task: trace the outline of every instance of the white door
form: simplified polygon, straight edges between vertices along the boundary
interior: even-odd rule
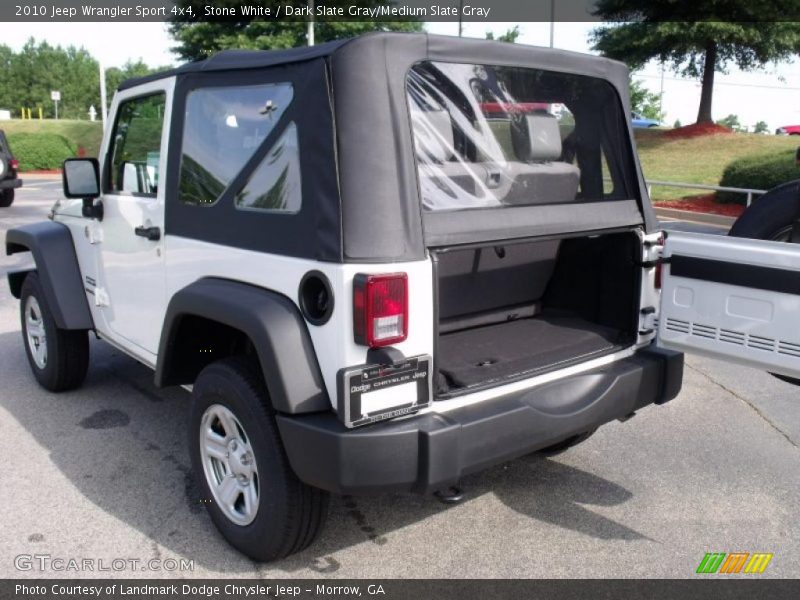
[[[151,362],[157,351],[165,309],[164,222],[166,155],[171,101],[174,79],[156,82],[116,95],[112,109],[112,131],[102,152],[103,220],[99,224],[100,234],[98,244],[98,279],[96,283],[95,301],[101,311],[106,336],[138,354],[145,350]]]
[[[719,236],[670,232],[665,243],[663,254],[662,288],[658,335],[660,345],[677,350],[697,353],[800,378],[800,245]]]

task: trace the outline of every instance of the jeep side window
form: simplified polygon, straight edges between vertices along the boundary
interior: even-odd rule
[[[151,197],[156,197],[159,180],[159,165],[163,122],[166,98],[164,92],[125,101],[120,105],[112,138],[112,146],[110,150],[110,169],[108,174],[106,191],[112,193],[127,193]]]
[[[243,189],[235,195],[235,206],[240,209],[276,211],[294,213],[299,212],[302,203],[300,168],[297,131],[295,123],[291,122],[250,177]]]
[[[204,206],[214,204],[272,131],[293,99],[293,89],[290,83],[198,88],[187,95],[179,184],[179,198],[182,203]],[[260,195],[268,190],[259,190]]]

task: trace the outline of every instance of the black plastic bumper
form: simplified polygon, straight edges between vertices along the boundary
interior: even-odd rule
[[[0,181],[0,190],[20,188],[22,185],[22,179],[4,179]]]
[[[300,479],[311,485],[337,493],[352,494],[385,491],[432,492],[455,484],[462,476],[545,447],[618,418],[622,418],[651,403],[661,404],[675,397],[680,392],[683,369],[683,354],[650,347],[627,358],[597,369],[537,387],[443,413],[431,413],[347,430],[332,413],[319,413],[303,416],[281,415],[277,417],[281,435],[292,467]]]

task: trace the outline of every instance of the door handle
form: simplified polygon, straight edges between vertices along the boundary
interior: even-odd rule
[[[161,236],[161,232],[159,227],[151,227],[139,226],[134,228],[135,235],[146,238],[151,241],[156,241],[160,240]]]

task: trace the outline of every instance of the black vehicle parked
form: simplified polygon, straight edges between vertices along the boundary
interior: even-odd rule
[[[18,161],[14,158],[7,141],[4,132],[0,129],[0,208],[10,207],[13,202],[15,194],[14,190],[22,185],[22,181],[17,176]]]

